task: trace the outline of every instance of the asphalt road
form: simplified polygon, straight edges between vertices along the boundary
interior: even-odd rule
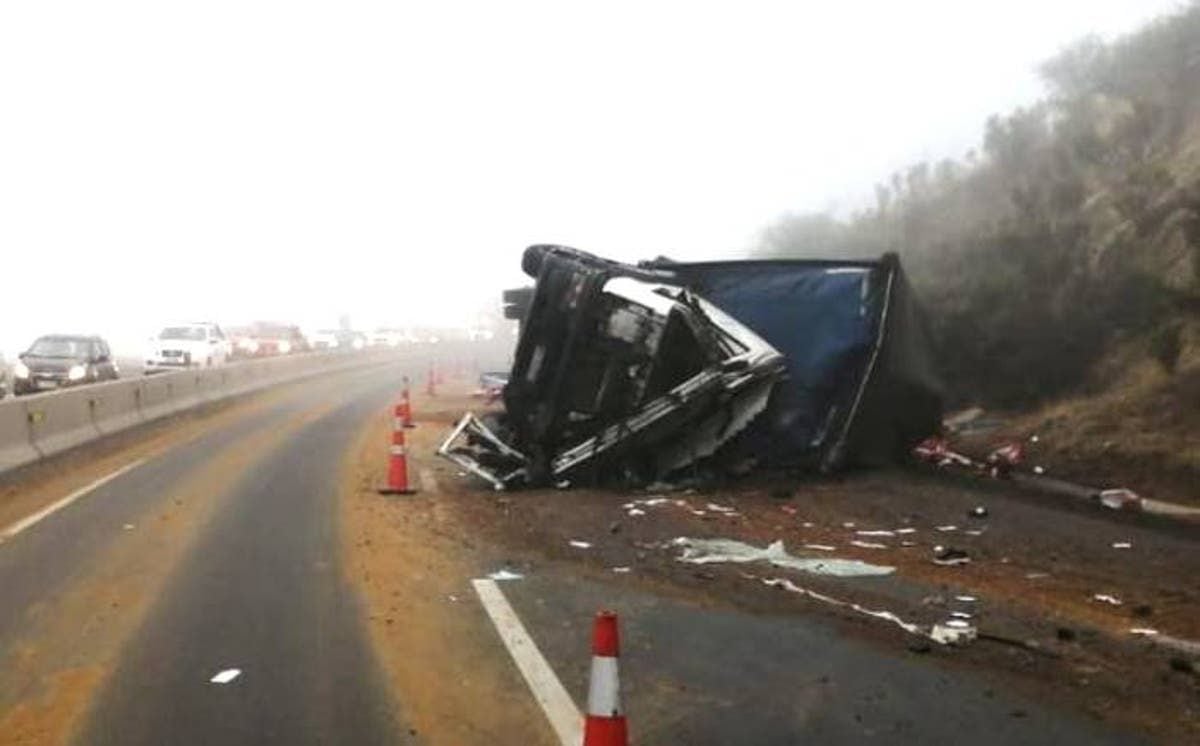
[[[187,441],[175,445],[0,545],[0,743],[163,744],[354,744],[440,742],[436,733],[413,733],[405,710],[408,693],[391,686],[369,638],[365,602],[347,582],[337,516],[341,471],[367,421],[377,418],[397,392],[402,369],[393,365],[292,384],[263,397],[259,405]],[[503,588],[577,703],[585,703],[587,619],[600,603],[619,603],[628,622],[627,700],[643,743],[727,744],[826,743],[1126,743],[1130,737],[993,688],[989,682],[844,637],[822,617],[775,617],[709,609],[654,594],[580,581],[567,570],[550,569]],[[512,666],[493,629],[479,625],[472,639],[497,666]],[[481,723],[478,743],[511,743]],[[241,673],[226,685],[209,680],[229,668]],[[479,715],[469,707],[460,714],[467,721]],[[461,598],[446,613],[462,614]]]
[[[342,584],[333,522],[336,478],[346,444],[362,418],[384,406],[399,388],[395,367],[303,384],[271,408],[176,448],[109,483],[0,546],[0,658],[14,661],[26,648],[38,648],[40,669],[23,676],[18,664],[0,673],[0,708],[19,708],[59,673],[75,669],[79,661],[98,658],[112,666],[92,695],[78,738],[80,744],[397,743],[404,731],[363,643],[358,609]],[[106,639],[121,620],[105,619],[97,588],[131,581],[153,591],[143,616],[115,641]],[[161,556],[129,557],[111,546],[155,530],[169,520],[190,522],[176,538],[187,548],[161,547]],[[78,609],[71,596],[95,599],[79,621],[83,639],[58,641],[53,628]],[[177,501],[201,503],[204,516],[171,515]],[[208,680],[228,667],[242,670],[237,682],[223,687]],[[213,464],[230,466],[219,484],[207,477]],[[254,450],[232,465],[226,448]],[[190,478],[200,489],[183,486]],[[166,569],[162,581],[151,577]]]

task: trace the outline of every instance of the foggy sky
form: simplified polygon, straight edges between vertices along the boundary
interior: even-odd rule
[[[344,311],[360,323],[462,323],[502,287],[520,283],[519,254],[529,242],[561,242],[619,258],[719,256],[746,250],[764,225],[785,211],[857,207],[891,171],[917,159],[960,155],[977,142],[986,116],[1034,100],[1041,93],[1034,66],[1065,44],[1091,31],[1112,36],[1179,4],[1162,0],[980,3],[614,2],[239,2],[5,2],[0,9],[0,348],[11,356],[42,331],[99,331],[119,346],[132,345],[166,321],[194,318],[233,322],[265,317],[328,327]]]

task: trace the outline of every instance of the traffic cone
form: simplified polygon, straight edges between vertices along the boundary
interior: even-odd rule
[[[400,415],[401,419],[401,426],[406,429],[410,429],[415,427],[412,416],[411,400],[407,380],[405,386],[402,391],[399,407],[402,411]]]
[[[618,668],[619,646],[618,621],[616,613],[609,611],[600,611],[594,620],[593,648],[583,746],[628,746],[626,719],[620,706]]]
[[[382,494],[413,494],[417,491],[410,488],[408,480],[407,457],[403,421],[403,405],[397,404],[394,410],[393,430],[389,456],[387,483],[377,490]]]

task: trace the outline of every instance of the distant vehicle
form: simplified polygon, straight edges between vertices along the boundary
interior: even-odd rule
[[[335,330],[319,330],[309,336],[309,340],[313,349],[318,350],[337,349],[339,346],[339,331]]]
[[[338,331],[339,348],[357,351],[365,349],[368,344],[368,339],[366,335],[360,332],[346,330]]]
[[[120,378],[119,371],[108,344],[98,336],[68,335],[46,335],[38,338],[13,366],[13,390],[17,395]]]
[[[257,322],[249,327],[238,331],[235,337],[235,353],[240,356],[251,357],[260,357],[291,354],[311,350],[310,345],[297,326],[265,322]]]
[[[154,338],[151,349],[147,354],[144,367],[145,374],[196,367],[210,367],[224,365],[230,355],[230,342],[217,324],[204,322],[168,325]]]
[[[396,347],[403,343],[415,341],[409,334],[401,330],[396,329],[380,328],[373,333],[370,340],[371,346],[379,346]]]

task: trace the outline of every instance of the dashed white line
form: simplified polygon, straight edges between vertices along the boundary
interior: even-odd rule
[[[68,506],[98,488],[145,463],[146,459],[139,459],[111,473],[104,476],[77,490],[37,512],[19,520],[0,531],[0,545],[56,512]]]
[[[487,579],[475,579],[472,584],[510,654],[563,746],[579,746],[583,737],[583,716],[534,642],[495,581]]]

